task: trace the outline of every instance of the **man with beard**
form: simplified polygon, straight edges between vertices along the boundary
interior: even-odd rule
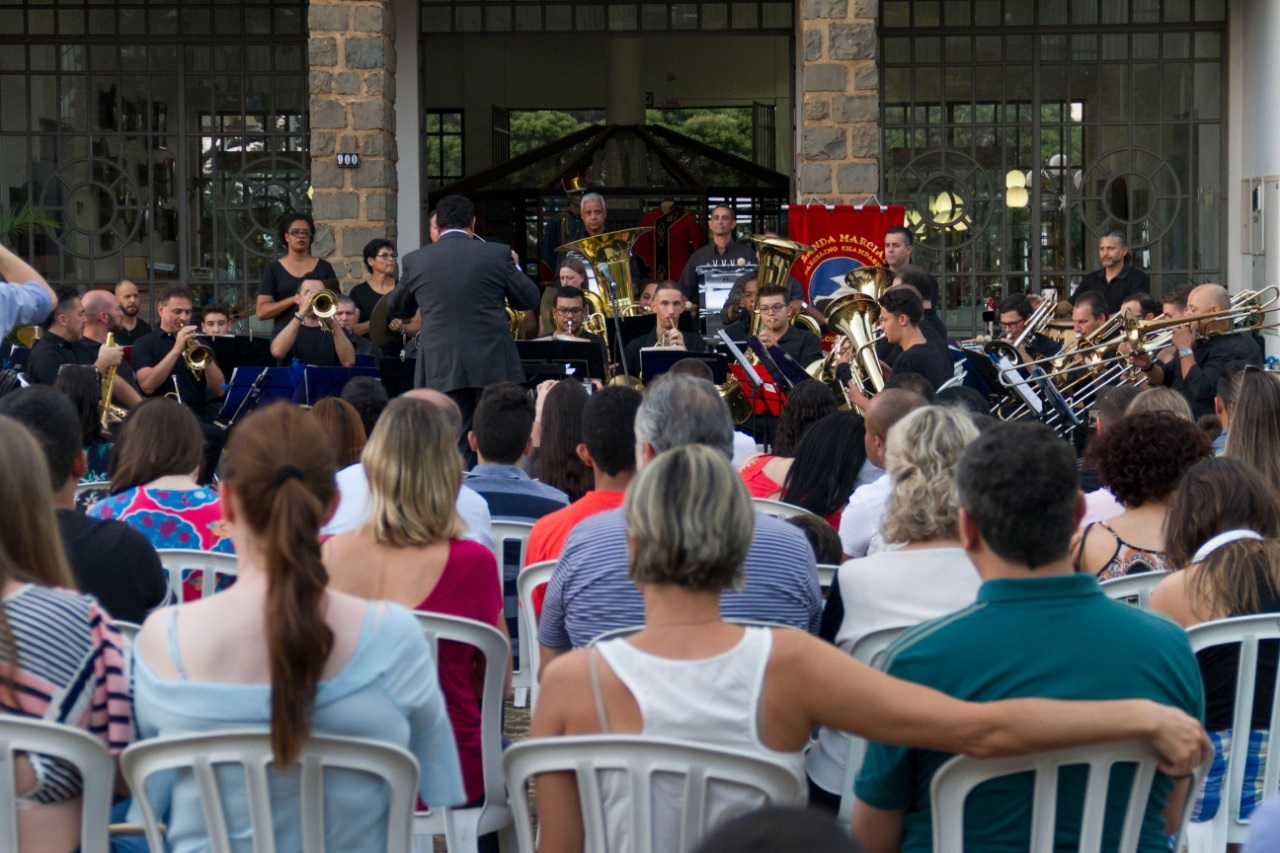
[[[123,314],[119,330],[115,331],[116,342],[122,346],[130,345],[151,331],[151,327],[146,321],[139,318],[140,308],[140,295],[138,286],[132,281],[126,279],[119,282],[115,289],[115,295]]]

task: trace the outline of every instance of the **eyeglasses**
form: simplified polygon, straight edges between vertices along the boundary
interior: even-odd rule
[[[307,230],[291,230],[286,233],[290,236],[297,238],[307,237],[308,238],[313,236],[314,232]]]
[[[565,316],[574,316],[584,313],[584,308],[560,308],[558,307],[554,309],[555,313]]]
[[[393,253],[380,253],[376,255],[376,259],[385,260],[397,260],[397,254]]]
[[[760,313],[765,314],[776,314],[784,311],[788,308],[786,304],[777,304],[775,305],[761,305],[759,308]]]

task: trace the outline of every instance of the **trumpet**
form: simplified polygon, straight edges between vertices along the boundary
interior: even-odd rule
[[[668,326],[661,320],[659,320],[660,327],[656,342],[656,346],[663,347],[673,347],[684,348],[683,335],[677,340],[673,342],[673,337],[678,334],[676,321],[674,317]]]
[[[184,361],[189,370],[198,376],[202,376],[208,364],[213,359],[213,354],[210,348],[201,343],[193,336],[187,340],[183,356]]]
[[[325,289],[314,294],[310,301],[313,315],[319,320],[322,328],[329,329],[326,321],[335,316],[337,304],[337,294],[331,290]]]

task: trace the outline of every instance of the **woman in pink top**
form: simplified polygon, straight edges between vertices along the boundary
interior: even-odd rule
[[[443,411],[423,400],[403,397],[392,400],[379,418],[362,454],[373,504],[369,518],[361,528],[328,539],[322,552],[331,588],[368,599],[389,600],[417,610],[467,618],[493,625],[506,636],[502,597],[494,554],[482,545],[460,538],[465,528],[455,508],[462,476],[462,465],[453,431]],[[476,650],[451,642],[440,642],[438,670],[460,756],[468,802],[478,805],[483,795],[479,695],[484,662]]]

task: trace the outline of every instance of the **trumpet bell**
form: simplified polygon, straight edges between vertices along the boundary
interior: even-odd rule
[[[184,354],[184,360],[189,369],[198,374],[203,372],[214,355],[211,350],[193,338],[189,337]]]
[[[318,319],[327,319],[331,318],[336,314],[337,296],[333,291],[325,289],[318,292],[311,297],[311,305],[313,313]]]

